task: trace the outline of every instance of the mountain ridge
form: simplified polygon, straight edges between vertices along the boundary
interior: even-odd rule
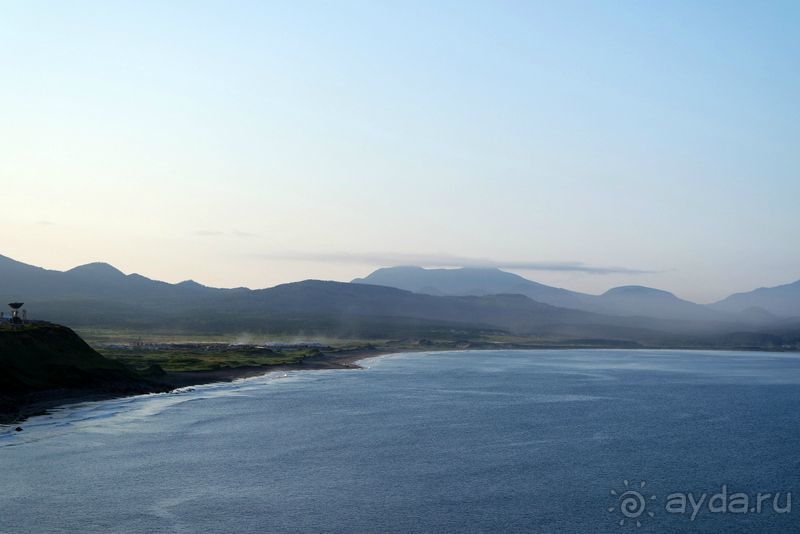
[[[141,331],[175,331],[214,333],[253,331],[269,333],[377,337],[413,337],[432,332],[466,332],[493,331],[534,336],[664,342],[722,333],[761,330],[772,324],[791,335],[795,326],[772,317],[767,310],[752,309],[740,314],[710,311],[712,315],[700,321],[685,311],[708,310],[663,291],[650,288],[624,286],[597,297],[543,285],[503,271],[489,270],[499,280],[489,293],[479,283],[488,270],[466,269],[466,289],[457,285],[445,287],[448,291],[461,288],[467,295],[433,295],[385,285],[366,283],[371,278],[357,279],[354,283],[308,280],[262,289],[235,288],[231,289],[211,288],[190,280],[175,284],[150,279],[136,273],[127,275],[107,264],[95,263],[65,271],[51,271],[4,258],[0,259],[0,300],[26,302],[29,316],[81,328],[122,329]],[[574,299],[571,306],[559,306],[542,300],[559,295]],[[653,313],[668,305],[675,307],[666,317]],[[532,288],[544,296],[541,301],[522,292]],[[421,268],[404,268],[403,272],[415,275],[428,271]],[[448,277],[453,270],[441,270],[437,276]],[[607,313],[614,306],[626,313]]]
[[[549,286],[494,268],[428,269],[404,266],[378,269],[366,277],[353,279],[352,283],[386,285],[422,293],[456,296],[494,294],[499,292],[523,294],[537,301],[557,306],[596,313],[624,316],[636,316],[641,315],[663,319],[680,320],[684,319],[714,321],[737,320],[725,312],[708,309],[704,306],[682,299],[667,291],[641,286],[623,286],[612,288],[599,296]]]
[[[774,315],[785,317],[800,318],[800,280],[772,287],[762,287],[746,292],[736,293],[710,305],[711,308],[732,313],[740,313],[750,308],[760,308]]]

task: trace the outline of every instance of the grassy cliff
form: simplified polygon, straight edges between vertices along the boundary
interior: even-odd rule
[[[6,326],[0,327],[0,419],[8,419],[19,411],[20,406],[28,404],[49,392],[58,391],[88,392],[100,394],[133,394],[163,389],[121,363],[104,357],[95,351],[69,328],[51,324],[33,324],[14,330]]]

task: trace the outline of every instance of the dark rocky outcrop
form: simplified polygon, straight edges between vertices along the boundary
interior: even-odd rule
[[[167,390],[167,386],[154,381],[128,368],[121,363],[104,357],[95,351],[68,327],[44,323],[28,325],[22,328],[12,329],[7,326],[0,327],[0,422],[12,421],[24,414],[22,407],[33,405],[39,400],[48,398],[57,392],[63,396],[84,394],[107,395],[133,394]]]

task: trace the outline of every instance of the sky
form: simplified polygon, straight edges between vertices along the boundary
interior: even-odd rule
[[[309,278],[349,280],[390,264],[499,266],[540,282],[593,293],[628,284],[655,286],[699,302],[711,302],[734,292],[800,280],[800,2],[665,2],[263,1],[0,1],[0,155],[1,255],[48,268],[65,269],[97,260],[172,283],[191,278],[207,285],[262,287]]]

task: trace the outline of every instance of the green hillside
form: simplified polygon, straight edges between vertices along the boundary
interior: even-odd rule
[[[17,396],[44,390],[63,389],[97,389],[107,391],[141,391],[144,382],[140,376],[120,363],[106,358],[97,353],[68,327],[45,323],[28,325],[19,329],[12,329],[7,326],[0,326],[0,394]]]

